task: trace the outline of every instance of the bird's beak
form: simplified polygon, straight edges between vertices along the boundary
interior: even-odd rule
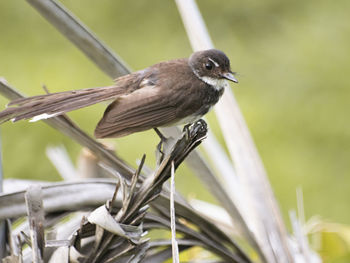
[[[235,78],[233,73],[231,72],[226,72],[222,74],[222,77],[233,82],[238,83],[238,80]]]

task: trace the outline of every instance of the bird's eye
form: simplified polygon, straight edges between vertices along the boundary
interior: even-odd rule
[[[208,62],[205,64],[205,68],[208,70],[212,70],[213,66],[212,63]]]

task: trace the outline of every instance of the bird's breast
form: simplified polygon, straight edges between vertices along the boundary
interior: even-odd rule
[[[183,124],[192,123],[199,119],[204,115],[209,112],[212,107],[218,102],[223,93],[224,89],[222,88],[219,89],[211,85],[202,82],[198,85],[193,86],[185,91],[181,96],[182,98],[181,102],[177,109],[177,115],[180,120],[176,124]]]
[[[206,85],[204,93],[204,104],[209,104],[213,105],[216,104],[222,95],[224,91],[224,86],[217,86],[209,85],[210,84]]]

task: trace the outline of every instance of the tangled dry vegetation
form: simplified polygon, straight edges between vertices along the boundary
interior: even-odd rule
[[[7,232],[7,248],[10,255],[4,259],[4,262],[39,262],[140,262],[162,262],[171,256],[171,240],[151,240],[144,235],[152,229],[170,229],[169,191],[166,187],[162,188],[165,181],[174,173],[176,168],[183,162],[187,155],[197,147],[206,136],[207,130],[205,122],[198,122],[174,144],[164,146],[164,155],[160,154],[157,169],[151,174],[141,171],[146,157],[144,155],[137,170],[133,172],[131,167],[127,167],[128,172],[120,168],[121,159],[110,153],[117,162],[111,158],[101,157],[101,167],[116,179],[98,179],[48,184],[37,184],[30,187],[25,191],[19,191],[4,195],[0,199],[0,211],[1,219],[5,219]],[[240,248],[223,232],[210,222],[194,211],[187,202],[179,196],[175,196],[176,229],[181,235],[177,242],[180,251],[196,246],[202,246],[229,262],[249,262],[248,258]],[[83,133],[73,125],[64,115],[50,120],[53,124],[64,123],[70,128],[70,132]],[[105,147],[85,135],[85,139],[96,147],[96,155],[104,156]],[[12,220],[20,218],[28,214],[28,221],[23,222],[12,231]],[[27,243],[30,247],[24,248]],[[94,176],[99,178],[99,173]]]

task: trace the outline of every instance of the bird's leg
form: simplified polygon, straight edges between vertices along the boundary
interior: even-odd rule
[[[159,137],[160,137],[161,141],[165,141],[167,138],[160,132],[158,128],[153,128]]]
[[[190,126],[194,123],[190,123],[186,125],[183,127],[183,132],[186,132],[186,137],[187,139],[190,138]]]
[[[160,164],[161,162],[162,161],[164,157],[164,153],[162,147],[164,142],[165,143],[167,139],[161,132],[160,132],[158,128],[154,128],[154,130],[160,138],[160,141],[158,145],[157,146],[157,151],[158,149],[157,153],[161,153],[160,154],[159,158],[157,158],[159,161]]]

